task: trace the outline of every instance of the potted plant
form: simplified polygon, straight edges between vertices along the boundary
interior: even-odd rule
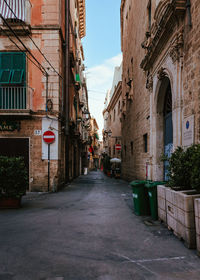
[[[28,184],[28,178],[27,173],[23,159],[24,158],[18,157],[13,157],[11,158],[3,156],[0,156],[0,208],[16,208],[20,207],[21,198],[24,194],[25,195]]]
[[[159,206],[157,207],[163,210],[157,212],[163,212],[166,218],[166,222],[169,228],[173,230],[175,235],[181,238],[185,241],[185,245],[189,248],[195,248],[196,244],[196,236],[194,216],[194,199],[200,197],[200,177],[199,173],[200,167],[200,145],[193,145],[186,149],[181,148],[183,147],[178,147],[168,160],[169,164],[168,174],[169,180],[166,185],[165,192],[158,187],[158,200]],[[163,208],[160,203],[165,207],[165,211]]]

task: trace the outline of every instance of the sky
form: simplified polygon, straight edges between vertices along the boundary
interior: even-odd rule
[[[101,139],[101,135],[103,127],[103,117],[102,112],[104,108],[104,102],[107,90],[111,89],[115,67],[121,65],[121,53],[120,30],[120,6],[121,0],[86,0],[86,36],[83,40],[83,44],[85,57],[86,74],[89,103],[89,108],[91,115],[95,117],[99,127],[99,134]]]

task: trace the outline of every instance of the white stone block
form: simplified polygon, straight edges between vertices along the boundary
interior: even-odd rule
[[[173,217],[175,216],[173,216],[168,213],[167,214],[167,224],[169,227],[171,229],[176,232],[177,232],[177,222],[175,218]]]
[[[195,210],[195,216],[200,218],[200,199],[196,199],[194,200]]]
[[[164,209],[158,208],[158,216],[160,220],[166,223],[167,221],[167,217],[166,219],[167,216],[166,211],[162,210]]]
[[[166,187],[163,185],[158,185],[157,188],[157,196],[162,197],[164,200],[166,196]]]
[[[199,217],[195,217],[195,222],[196,232],[199,236],[200,234],[200,218]]]
[[[162,209],[162,210],[166,211],[166,200],[163,198],[158,196],[157,199],[158,204],[158,208]]]
[[[197,249],[197,253],[200,257],[200,235],[198,234],[196,234],[196,245]]]

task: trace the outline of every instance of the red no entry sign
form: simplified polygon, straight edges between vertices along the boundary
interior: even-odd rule
[[[115,148],[117,151],[121,151],[121,144],[117,144],[116,143]]]
[[[55,136],[54,132],[50,131],[45,131],[43,135],[43,139],[45,143],[46,142],[48,144],[50,144],[54,142],[55,140]]]

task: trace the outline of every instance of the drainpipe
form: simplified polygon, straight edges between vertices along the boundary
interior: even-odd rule
[[[64,65],[65,91],[65,100],[64,104],[65,108],[64,107],[65,115],[65,181],[68,182],[69,182],[69,66],[70,68],[69,61],[69,42],[70,38],[69,27],[69,22],[70,4],[70,0],[65,0],[65,40],[64,59]]]
[[[192,26],[191,11],[191,1],[189,0],[187,0],[186,4],[186,8],[188,16],[188,24],[191,28]]]
[[[47,72],[46,74],[46,113],[48,110],[47,106],[48,98],[48,80],[49,76]]]

